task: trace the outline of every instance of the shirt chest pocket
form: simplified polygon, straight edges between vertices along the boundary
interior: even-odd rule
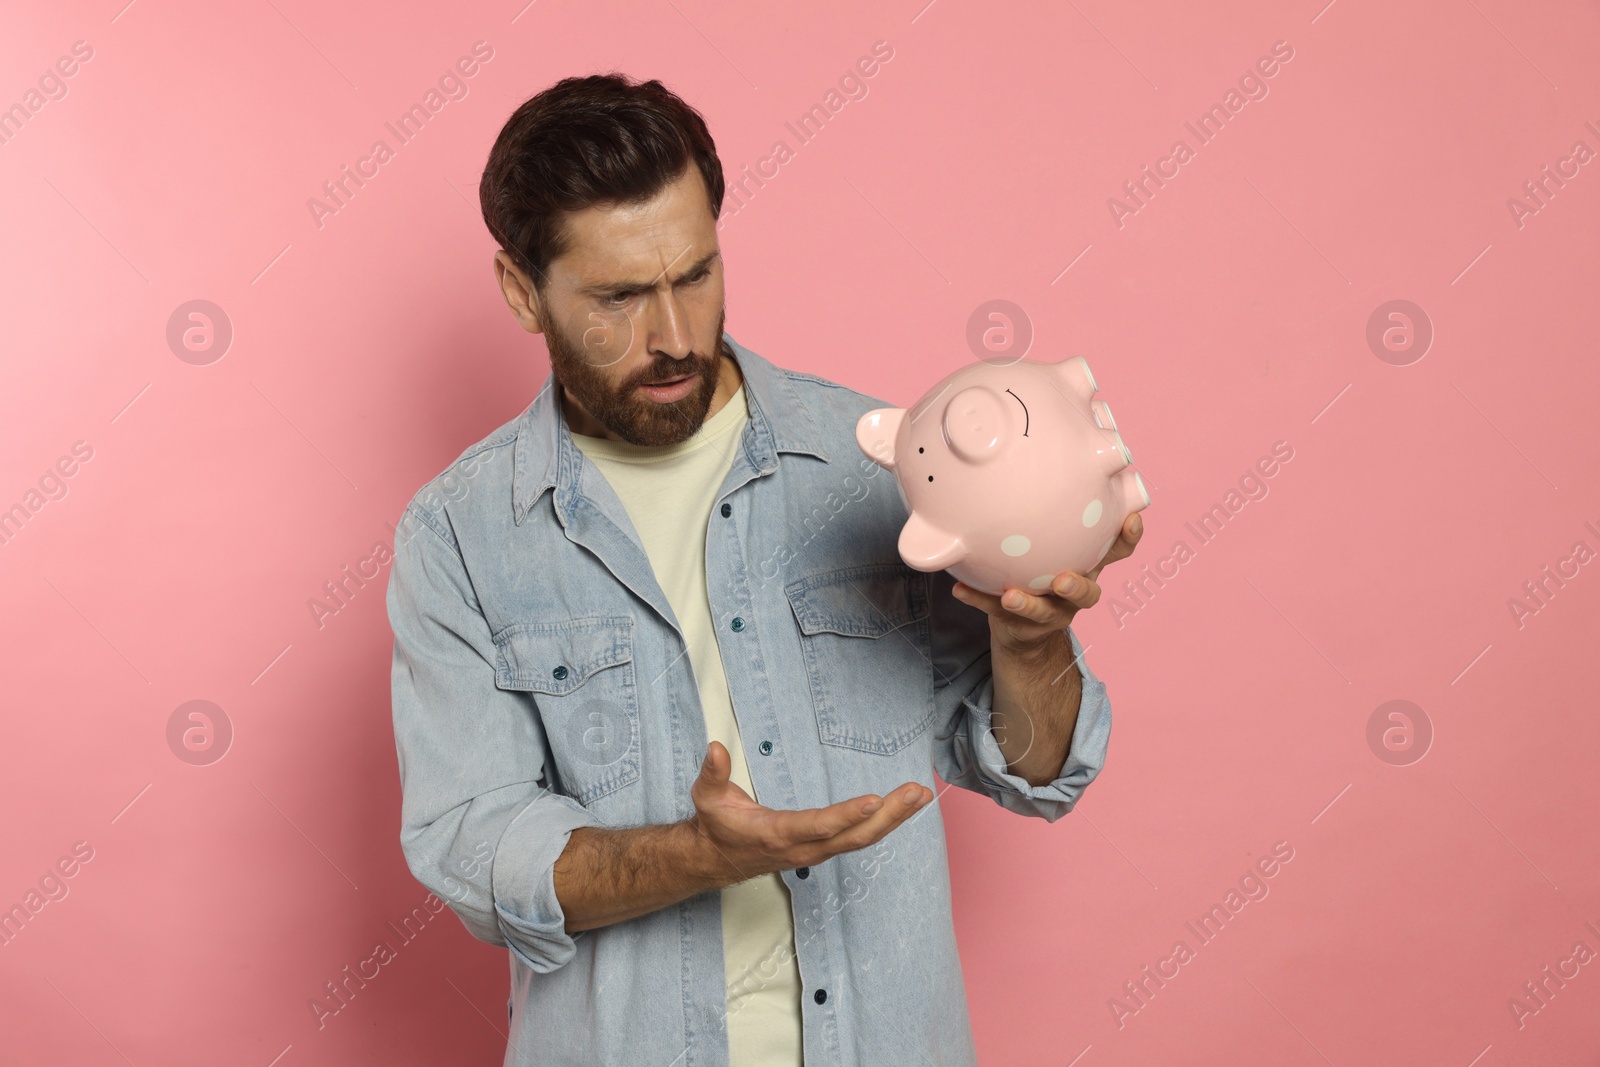
[[[640,728],[632,645],[632,619],[627,616],[592,616],[551,623],[515,623],[493,635],[497,651],[496,684],[500,689],[532,693],[544,729],[560,789],[585,806],[640,778]]]
[[[894,754],[927,729],[934,710],[927,576],[896,563],[859,565],[816,574],[789,584],[785,590],[800,630],[800,641],[821,742],[826,744],[882,755]]]

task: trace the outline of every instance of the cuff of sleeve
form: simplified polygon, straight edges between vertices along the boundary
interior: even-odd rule
[[[1111,709],[1105,686],[1088,666],[1081,644],[1069,627],[1067,631],[1082,677],[1079,711],[1067,755],[1053,782],[1037,786],[1007,770],[1007,761],[992,732],[993,676],[986,678],[967,705],[971,713],[975,752],[981,778],[996,787],[1038,803],[1038,809],[1056,817],[1069,811],[1087,786],[1103,768],[1108,747],[1111,718]]]
[[[554,888],[554,865],[570,839],[571,832],[578,827],[602,825],[601,821],[570,797],[547,791],[529,803],[509,824],[499,840],[491,873],[492,897],[509,949],[537,973],[548,973],[566,964],[576,952],[574,940],[565,929],[565,915]]]

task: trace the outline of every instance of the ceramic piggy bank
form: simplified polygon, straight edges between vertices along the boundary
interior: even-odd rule
[[[1095,397],[1097,385],[1085,358],[1075,357],[1054,363],[1021,360],[1005,365],[985,361],[959,369],[939,382],[911,409],[881,408],[867,412],[856,424],[857,442],[870,459],[893,473],[910,516],[897,542],[900,555],[910,567],[924,571],[946,570],[968,586],[996,595],[1011,587],[1034,591],[1046,589],[1061,570],[1084,574],[1104,559],[1128,515],[1149,506],[1150,497],[1104,401]]]

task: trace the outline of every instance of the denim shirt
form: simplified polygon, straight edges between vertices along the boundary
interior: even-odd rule
[[[625,510],[603,476],[572,442],[552,376],[524,412],[471,447],[412,498],[399,524],[386,604],[395,637],[392,671],[393,716],[402,788],[401,846],[414,877],[445,900],[475,938],[510,950],[509,1065],[728,1067],[720,892],[707,892],[624,922],[569,935],[554,887],[553,866],[574,828],[667,824],[693,815],[690,789],[708,744],[694,676],[677,622]],[[893,405],[816,376],[778,367],[724,335],[743,373],[750,418],[709,518],[705,545],[708,601],[754,787],[769,808],[813,809],[915,780],[931,787],[937,799],[875,845],[781,874],[791,893],[808,1067],[878,1067],[885,1064],[976,1064],[953,920],[938,782],[980,792],[1012,812],[1053,821],[1068,813],[1105,762],[1111,719],[1109,699],[1068,630],[1083,678],[1078,721],[1058,777],[1038,787],[1009,772],[990,727],[993,691],[988,616],[952,597],[953,578],[909,569],[896,550],[907,507],[893,475],[862,455],[853,432],[864,411]]]

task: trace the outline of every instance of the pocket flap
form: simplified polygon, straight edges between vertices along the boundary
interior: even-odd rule
[[[632,620],[629,616],[595,616],[548,624],[518,623],[509,625],[493,636],[497,648],[496,685],[500,688],[563,696],[575,690],[598,671],[630,661]]]
[[[785,590],[802,632],[808,635],[824,632],[856,637],[877,638],[928,616],[927,585],[922,574],[896,564],[867,564],[815,575],[787,585]]]

